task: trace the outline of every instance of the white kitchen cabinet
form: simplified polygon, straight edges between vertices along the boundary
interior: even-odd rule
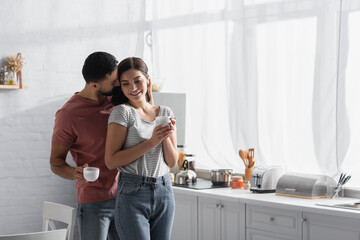
[[[245,204],[240,203],[236,200],[232,201],[226,201],[218,199],[203,197],[198,197],[198,228],[199,240],[230,240],[234,239],[239,240],[245,240]]]
[[[247,240],[273,239],[300,240],[302,236],[302,212],[278,208],[262,207],[264,206],[248,204],[246,207],[246,218]]]
[[[197,220],[197,196],[191,195],[181,194],[174,192],[175,200],[175,214],[171,238],[173,240],[197,240],[197,231],[198,227]]]
[[[217,193],[215,190],[185,190],[180,188],[174,187],[176,202],[176,212],[172,239],[229,240],[328,240],[360,240],[360,212],[355,210],[352,211],[343,209],[326,208],[316,205],[318,201],[305,199],[279,197],[272,194],[263,195],[259,193],[259,199],[255,199],[257,195],[244,193],[236,195],[237,192],[230,189],[227,191],[223,189]],[[351,201],[349,197],[342,200]]]
[[[303,240],[356,240],[360,240],[360,219],[349,218],[332,216],[310,213],[303,213],[304,222],[303,227]]]
[[[274,233],[266,231],[257,230],[251,229],[247,229],[246,236],[246,240],[301,240],[301,237],[295,236],[286,235],[277,233]]]

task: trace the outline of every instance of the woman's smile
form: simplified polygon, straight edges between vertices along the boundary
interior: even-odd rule
[[[141,91],[137,91],[135,92],[130,93],[128,94],[135,97],[139,95],[140,95]]]

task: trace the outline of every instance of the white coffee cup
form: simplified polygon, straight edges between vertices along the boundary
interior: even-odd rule
[[[171,122],[170,117],[171,116],[158,116],[160,117],[156,117],[155,122],[156,120],[156,126],[160,125],[164,127],[168,125]]]
[[[83,169],[83,175],[85,179],[89,182],[93,182],[97,180],[99,176],[99,170],[100,172],[99,168],[93,167],[87,167]]]

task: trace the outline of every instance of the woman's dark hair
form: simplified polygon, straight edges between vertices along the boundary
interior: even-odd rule
[[[108,53],[104,52],[94,52],[87,57],[85,61],[82,69],[82,73],[86,83],[94,82],[97,83],[101,81],[105,78],[107,74],[110,74],[116,69],[118,62],[114,56]]]
[[[122,74],[127,71],[131,69],[134,69],[139,71],[147,78],[149,77],[148,72],[148,68],[146,64],[141,58],[134,57],[130,57],[121,61],[118,66],[118,78],[120,82],[121,76]],[[124,94],[121,89],[121,86],[117,87],[115,87],[113,91],[112,104],[115,105],[123,104],[128,102],[128,99]],[[146,95],[147,101],[150,101],[150,97],[147,92]]]

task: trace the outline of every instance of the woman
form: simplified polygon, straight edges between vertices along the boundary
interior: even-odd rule
[[[170,239],[170,235],[174,216],[174,200],[171,182],[169,175],[169,168],[175,166],[178,158],[175,125],[176,121],[170,108],[162,106],[153,106],[148,102],[147,87],[152,82],[148,74],[148,68],[142,59],[131,57],[123,60],[118,67],[118,73],[120,85],[116,90],[112,100],[115,107],[109,118],[105,156],[106,165],[110,169],[118,168],[120,172],[116,203],[115,220],[118,233],[121,239]],[[156,116],[171,116],[169,126],[156,126],[155,120]]]

